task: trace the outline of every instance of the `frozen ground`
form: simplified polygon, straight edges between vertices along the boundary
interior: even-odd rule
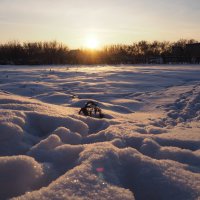
[[[68,66],[58,67],[49,66],[45,67],[27,67],[0,66],[0,199],[30,200],[49,199],[55,200],[68,199],[93,199],[98,200],[102,199],[119,200],[196,200],[200,198],[200,66],[86,66],[72,67]],[[81,106],[85,104],[89,100],[95,100],[103,110],[106,117],[102,119],[93,118],[81,116],[77,114]]]

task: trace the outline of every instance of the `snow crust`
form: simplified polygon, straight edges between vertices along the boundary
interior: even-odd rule
[[[196,65],[168,66],[125,66],[53,66],[48,67],[14,66],[0,66],[0,199],[30,200],[47,199],[57,200],[66,199],[95,199],[156,200],[196,200],[200,199],[200,66]],[[103,110],[106,118],[100,119],[78,115],[78,110],[89,100],[95,101]]]

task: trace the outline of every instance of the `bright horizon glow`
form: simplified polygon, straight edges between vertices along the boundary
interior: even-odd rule
[[[16,40],[21,42],[32,41],[49,41],[56,40],[65,44],[72,48],[88,48],[84,38],[88,38],[88,33],[98,37],[97,39],[101,46],[112,44],[130,44],[142,40],[152,41],[156,40],[163,41],[176,41],[180,39],[192,39],[200,40],[200,28],[199,24],[200,14],[200,0],[151,0],[119,0],[115,1],[101,0],[102,1],[94,0],[58,0],[60,1],[52,0],[0,0],[0,24],[1,30],[0,39],[0,43]],[[91,42],[93,47],[95,42]]]
[[[99,48],[99,40],[98,42],[97,38],[93,37],[89,37],[87,40],[85,45],[87,48],[95,50],[95,49]]]

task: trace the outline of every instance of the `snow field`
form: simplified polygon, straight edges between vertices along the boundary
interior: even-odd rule
[[[141,200],[152,199],[196,200],[200,198],[200,127],[199,122],[200,112],[200,66],[114,66],[69,67],[66,71],[64,67],[54,67],[51,71],[47,68],[13,67],[8,65],[6,69],[0,68],[0,195],[0,199],[15,199],[19,200],[36,199],[92,199]],[[88,100],[96,101],[103,110],[106,117],[102,119],[81,116],[77,114],[79,110]]]

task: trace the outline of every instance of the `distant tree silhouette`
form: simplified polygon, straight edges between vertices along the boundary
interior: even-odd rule
[[[5,65],[5,64],[22,65],[30,65],[73,64],[131,64],[160,62],[165,63],[191,63],[193,62],[198,63],[200,58],[200,45],[198,41],[192,39],[190,40],[181,39],[176,42],[172,42],[164,41],[163,42],[157,41],[150,42],[146,41],[142,41],[136,42],[130,45],[121,45],[121,44],[105,46],[100,50],[93,50],[83,49],[71,50],[65,45],[56,41],[46,42],[26,42],[22,44],[17,41],[9,42],[5,44],[0,44],[0,64]]]

